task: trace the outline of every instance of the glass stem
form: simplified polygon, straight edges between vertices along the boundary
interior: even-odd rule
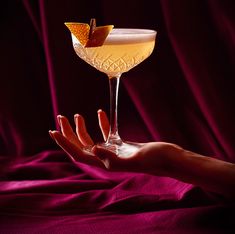
[[[118,104],[118,96],[119,86],[120,76],[122,75],[118,75],[114,77],[110,77],[109,75],[109,79],[110,97],[110,129],[106,144],[112,144],[121,145],[122,143],[122,141],[119,135],[118,130],[118,110],[117,112]]]

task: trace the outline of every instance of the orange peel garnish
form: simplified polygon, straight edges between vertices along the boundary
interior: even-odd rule
[[[95,47],[102,46],[105,40],[114,26],[112,25],[110,25],[95,27],[91,33],[90,30],[90,25],[85,23],[70,22],[66,22],[65,24],[70,31],[78,40],[84,47]]]
[[[89,34],[90,26],[87,24],[82,23],[78,23],[68,22],[69,23],[65,23],[65,24],[72,34],[78,39],[80,43],[84,46],[86,45]]]

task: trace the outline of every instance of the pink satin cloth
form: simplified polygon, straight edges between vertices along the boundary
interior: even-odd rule
[[[233,230],[234,226],[232,220],[235,208],[218,197],[190,184],[183,183],[171,178],[152,176],[144,174],[110,172],[78,163],[72,163],[62,151],[45,151],[26,159],[21,159],[10,161],[6,164],[1,166],[2,175],[0,185],[0,221],[0,233],[127,233],[223,233],[227,230]]]
[[[235,233],[235,204],[190,184],[186,184],[171,178],[152,176],[144,174],[110,172],[70,161],[65,153],[53,142],[48,133],[48,129],[59,129],[56,118],[58,114],[67,116],[73,127],[73,115],[77,113],[82,114],[86,120],[88,131],[95,142],[103,140],[98,125],[96,111],[101,108],[108,113],[109,107],[108,79],[105,75],[88,65],[75,54],[72,46],[71,35],[63,23],[70,21],[89,23],[90,18],[96,17],[98,26],[112,24],[116,27],[143,28],[153,29],[158,31],[155,49],[149,58],[127,73],[123,74],[120,84],[119,107],[119,132],[123,139],[136,142],[162,141],[171,142],[198,153],[235,163],[235,110],[234,106],[235,94],[235,52],[235,6],[234,1],[163,0],[149,1],[128,0],[115,2],[108,0],[93,1],[65,0],[24,0],[20,1],[1,1],[0,80],[0,234],[60,233],[141,234],[155,233],[174,234]]]

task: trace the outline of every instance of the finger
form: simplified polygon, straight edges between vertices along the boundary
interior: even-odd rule
[[[88,152],[83,150],[76,145],[71,142],[59,132],[57,131],[49,131],[50,136],[54,139],[59,146],[69,155],[72,160],[90,165],[97,166],[103,168],[104,168],[104,165],[100,159]]]
[[[97,114],[98,112],[98,116],[99,124],[104,140],[105,141],[106,141],[108,137],[110,126],[108,118],[106,114],[103,110],[99,109],[101,110],[98,110]]]
[[[85,122],[82,116],[78,114],[76,114],[75,116],[74,114],[74,119],[76,127],[76,132],[79,139],[81,143],[85,146],[89,146],[94,145],[94,143],[90,136],[87,132]]]
[[[78,159],[77,154],[83,155],[84,154],[81,149],[76,146],[72,143],[65,137],[60,133],[57,131],[51,131],[50,129],[49,133],[52,139],[68,154],[73,161],[77,161]]]
[[[57,117],[59,125],[60,125],[62,134],[70,141],[74,144],[78,146],[78,147],[82,147],[82,144],[81,143],[74,132],[67,118],[61,115],[58,115]]]

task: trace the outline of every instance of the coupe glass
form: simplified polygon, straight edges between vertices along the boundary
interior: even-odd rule
[[[118,112],[117,108],[118,104],[118,93],[120,77],[123,73],[128,71],[149,57],[153,50],[155,45],[155,40],[157,32],[153,30],[145,29],[114,28],[110,33],[102,46],[96,47],[86,47],[82,46],[75,36],[72,33],[72,40],[74,49],[77,55],[86,62],[98,70],[106,74],[109,80],[110,96],[110,129],[107,141],[100,144],[105,148],[112,151],[117,155],[127,156],[135,152],[141,145],[140,143],[128,142],[124,142],[119,135],[118,130]]]

